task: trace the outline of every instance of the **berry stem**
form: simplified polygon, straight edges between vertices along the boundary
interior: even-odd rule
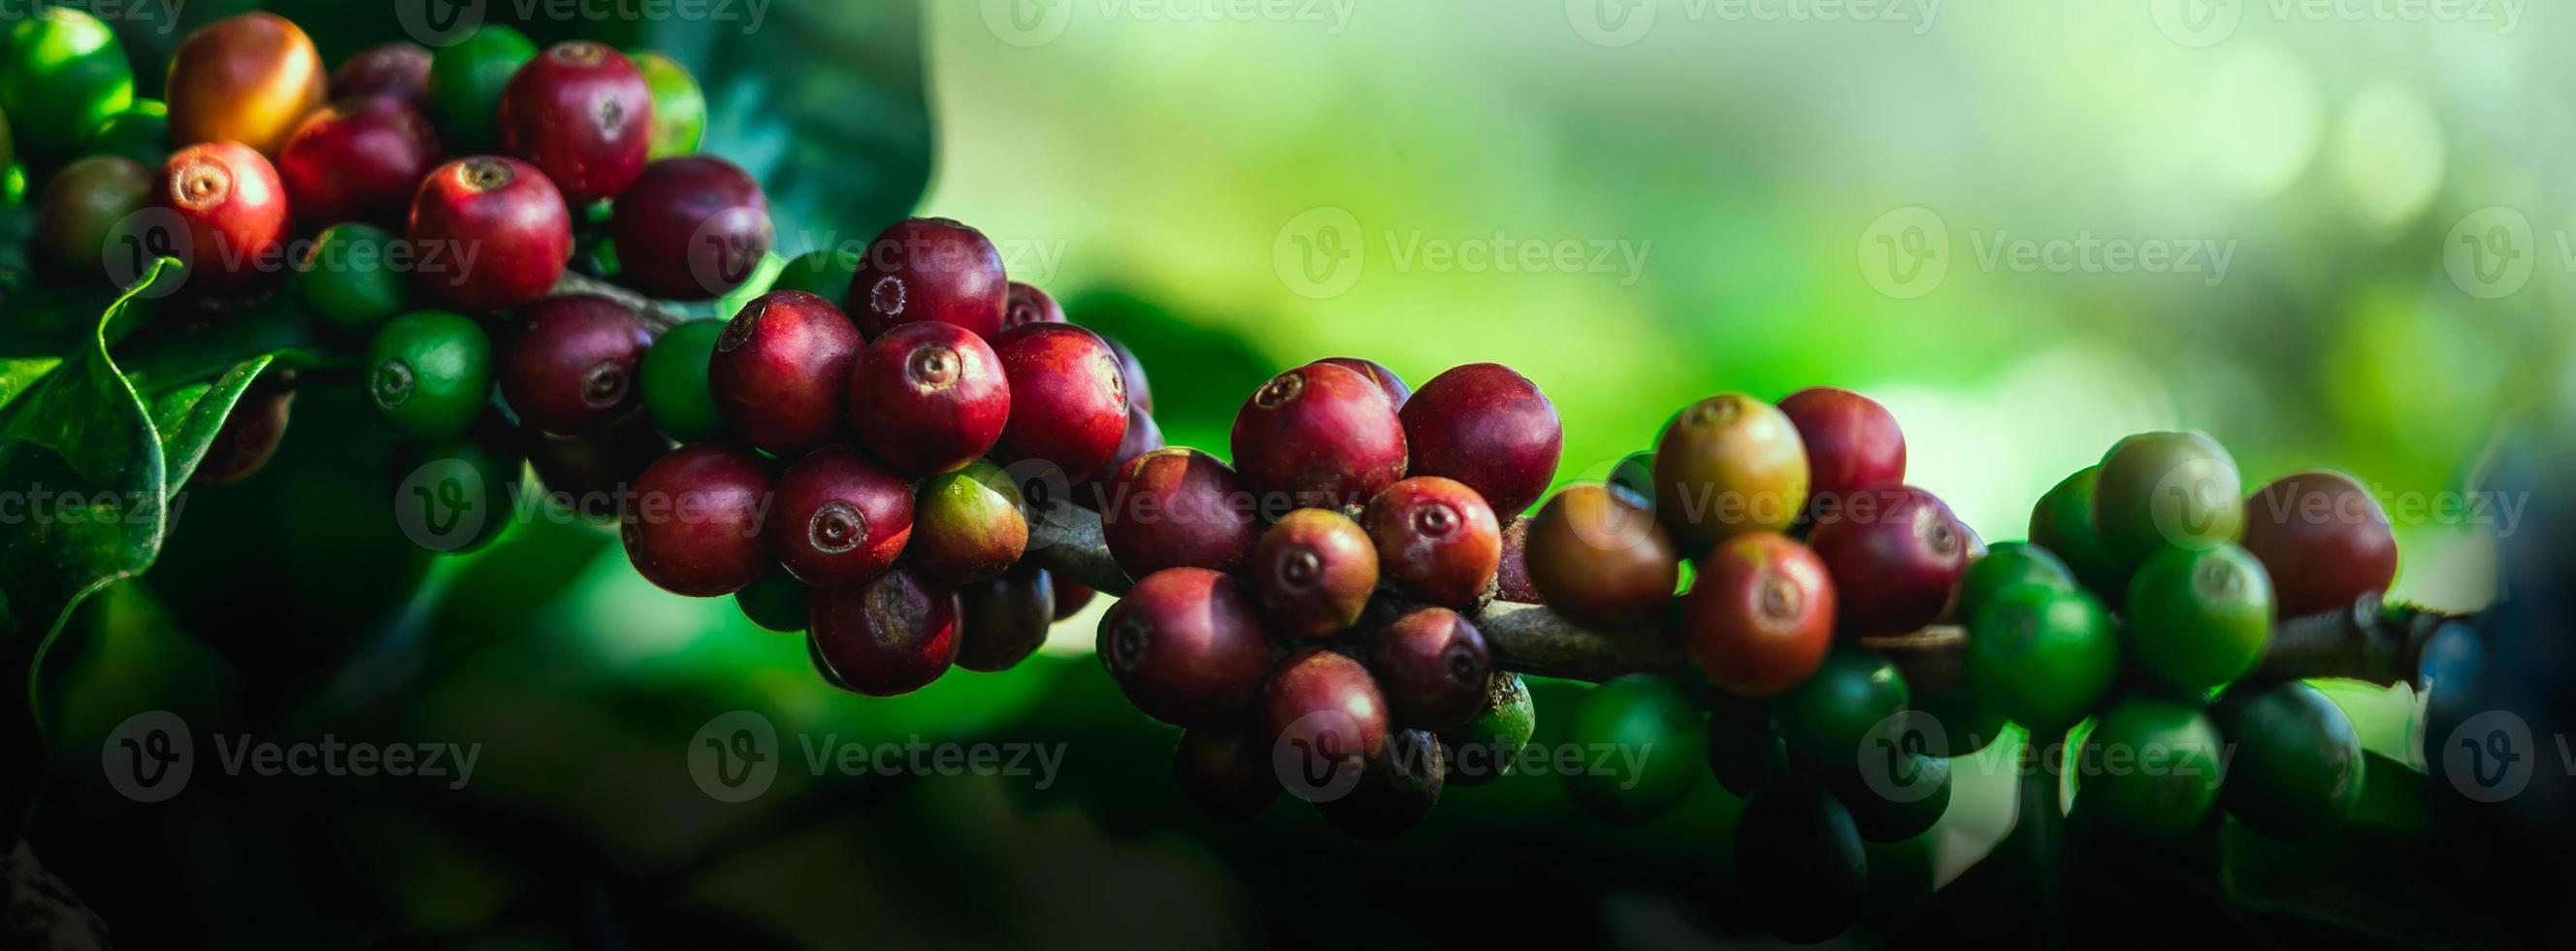
[[[654,336],[691,318],[663,302],[651,299],[619,285],[567,269],[547,296],[582,294],[605,297],[637,310]]]

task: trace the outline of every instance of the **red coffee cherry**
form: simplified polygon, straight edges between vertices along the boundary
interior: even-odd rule
[[[1440,607],[1420,607],[1403,615],[1381,632],[1370,654],[1369,665],[1384,689],[1396,722],[1411,729],[1446,730],[1465,725],[1483,710],[1490,671],[1490,656],[1486,641],[1474,625],[1456,612]]]
[[[1301,509],[1288,513],[1262,535],[1245,570],[1275,628],[1286,636],[1308,639],[1330,637],[1356,625],[1377,585],[1380,569],[1377,551],[1367,533],[1356,523],[1332,510]]]
[[[935,682],[951,665],[959,649],[957,594],[909,569],[895,569],[863,583],[813,589],[809,603],[811,639],[819,658],[844,687],[865,696],[884,697],[906,694]]]
[[[1514,516],[1504,523],[1501,534],[1502,551],[1497,570],[1497,597],[1501,600],[1520,603],[1541,603],[1540,595],[1530,578],[1526,553],[1531,516]]]
[[[1143,454],[1108,480],[1102,512],[1105,541],[1122,570],[1132,577],[1143,577],[1168,568],[1187,566],[1231,572],[1242,565],[1259,537],[1247,496],[1233,469],[1216,458],[1193,448],[1166,448]]]
[[[1233,457],[1248,487],[1258,494],[1265,513],[1293,506],[1327,508],[1361,504],[1406,474],[1406,443],[1402,425],[1384,391],[1361,374],[1337,365],[1323,364],[1292,369],[1269,380],[1240,408],[1232,430]]]
[[[1140,407],[1147,413],[1152,413],[1154,405],[1149,381],[1141,360],[1121,341],[1105,333],[1094,331],[1106,342],[1118,359],[1130,407]]]
[[[1367,359],[1350,357],[1333,357],[1315,362],[1341,366],[1367,376],[1384,391],[1393,405],[1400,413],[1414,391],[1404,380],[1382,364]]]
[[[1836,611],[1835,591],[1825,565],[1812,551],[1783,535],[1753,532],[1726,541],[1702,560],[1696,579],[1682,606],[1687,651],[1713,684],[1741,697],[1775,696],[1809,679],[1832,648]]]
[[[2241,545],[2261,563],[2271,578],[2278,615],[2292,617],[2350,608],[2363,594],[2387,592],[2400,560],[2388,517],[2380,503],[2355,478],[2338,472],[2310,471],[2290,475],[2260,488],[2247,504]]]
[[[773,234],[765,197],[757,182],[736,165],[714,156],[684,156],[651,163],[613,203],[610,231],[623,279],[638,291],[656,298],[685,301],[712,300],[734,290],[750,278],[771,246]]]
[[[863,333],[871,339],[896,325],[916,321],[939,321],[963,327],[991,341],[1001,333],[1009,291],[1000,253],[980,231],[946,218],[914,218],[896,223],[875,238],[864,253],[846,299],[848,310]]]
[[[954,471],[994,449],[1011,415],[1012,394],[999,357],[984,340],[963,328],[932,321],[896,326],[865,345],[850,373],[846,404],[848,415],[863,442],[877,455],[916,475]]]
[[[1249,729],[1240,725],[1188,728],[1182,734],[1174,754],[1174,776],[1193,803],[1212,818],[1230,821],[1249,819],[1262,813],[1278,798],[1281,788],[1275,774],[1269,745]]]
[[[334,101],[360,97],[379,96],[395,99],[417,108],[426,108],[428,80],[432,59],[430,51],[415,43],[396,41],[369,47],[351,56],[329,74],[327,95]]]
[[[571,227],[561,193],[535,167],[511,158],[480,156],[447,162],[431,172],[412,199],[408,237],[415,258],[414,283],[433,300],[461,311],[484,312],[513,308],[546,295],[561,277],[572,251]]]
[[[1176,568],[1148,576],[1112,607],[1101,628],[1097,653],[1129,701],[1150,717],[1179,726],[1213,726],[1231,721],[1245,709],[1262,683],[1270,652],[1248,594],[1229,576],[1204,569]]]
[[[1011,404],[1009,418],[998,446],[998,455],[1015,461],[1042,460],[1060,468],[1068,485],[1105,470],[1119,449],[1129,416],[1124,384],[1116,356],[1099,336],[1071,324],[1033,323],[1002,332],[993,343],[1008,382]]]
[[[1050,573],[1024,564],[994,580],[966,586],[959,590],[960,624],[957,666],[976,672],[1007,671],[1034,653],[1045,641],[1056,611]]]
[[[1495,512],[1518,514],[1537,501],[1552,483],[1562,450],[1561,421],[1553,405],[1528,378],[1500,364],[1476,363],[1453,368],[1431,379],[1405,403],[1402,418],[1411,474],[1441,476],[1457,480],[1482,495]]]
[[[285,271],[283,241],[288,235],[288,198],[274,168],[258,152],[238,142],[222,141],[188,146],[171,155],[164,166],[155,199],[156,206],[174,213],[184,229],[173,246],[187,264],[185,279],[192,290],[220,292],[247,289]]]
[[[1679,569],[1677,553],[1651,513],[1598,484],[1578,484],[1561,491],[1540,508],[1529,527],[1526,555],[1530,578],[1547,606],[1578,624],[1610,630],[1637,629],[1654,622],[1674,597]]]
[[[642,75],[625,55],[601,43],[573,40],[550,47],[511,76],[499,102],[497,126],[505,150],[541,169],[571,203],[583,204],[619,195],[641,174],[647,158],[651,121],[651,95]]]
[[[914,513],[913,489],[902,477],[853,447],[835,444],[816,449],[795,461],[778,479],[775,509],[769,517],[765,540],[769,554],[796,579],[817,587],[847,585],[875,578],[892,566],[912,536]]]
[[[1033,286],[1015,281],[1008,283],[1005,310],[1001,325],[1003,330],[1029,323],[1067,323],[1064,312],[1058,303],[1044,291]]]
[[[1389,709],[1376,681],[1358,661],[1326,649],[1311,648],[1283,662],[1262,690],[1266,730],[1277,750],[1283,746],[1306,760],[1308,765],[1329,765],[1330,769],[1357,768],[1378,757],[1385,747],[1390,723]]]
[[[1396,482],[1369,502],[1362,519],[1379,553],[1380,570],[1385,578],[1419,601],[1461,609],[1472,608],[1493,583],[1500,564],[1501,540],[1493,511],[1474,490],[1457,481],[1434,476],[1416,476]]]
[[[1846,499],[1839,514],[1816,524],[1807,542],[1827,567],[1834,582],[1840,628],[1853,636],[1876,636],[1911,632],[1933,622],[1942,614],[1969,560],[1971,534],[1942,501],[1917,487],[1895,486],[1862,491]]]
[[[625,499],[621,527],[625,548],[638,573],[659,588],[686,596],[709,597],[728,594],[751,584],[769,570],[770,562],[761,541],[763,513],[767,510],[771,481],[767,467],[751,452],[722,444],[700,443],[673,450],[644,470]]]
[[[1076,615],[1094,599],[1096,590],[1059,575],[1051,578],[1055,596],[1054,620],[1061,621]]]
[[[393,98],[372,96],[341,100],[308,116],[284,145],[276,166],[296,218],[308,232],[346,221],[359,221],[402,229],[412,193],[444,154],[432,124],[414,106]]]
[[[739,311],[718,338],[709,366],[709,386],[719,414],[729,428],[754,446],[781,456],[795,455],[840,437],[852,369],[863,341],[844,315],[826,299],[801,291],[774,291],[751,300]]]
[[[545,298],[526,307],[502,346],[496,375],[504,398],[526,428],[554,435],[598,433],[639,405],[637,381],[640,363],[653,338],[637,311],[617,301],[587,294]]]
[[[1907,458],[1904,437],[1893,415],[1877,402],[1852,391],[1830,387],[1814,387],[1795,392],[1777,404],[1800,434],[1809,465],[1808,519],[1862,490],[1903,483]]]

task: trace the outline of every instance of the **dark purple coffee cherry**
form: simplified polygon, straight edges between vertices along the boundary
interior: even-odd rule
[[[639,367],[653,337],[636,310],[606,297],[575,295],[544,298],[526,307],[501,346],[496,376],[503,396],[524,427],[555,435],[579,435],[600,432],[640,404]]]
[[[1384,391],[1363,375],[1337,365],[1321,364],[1292,369],[1269,380],[1240,408],[1232,430],[1233,459],[1247,486],[1257,493],[1265,515],[1296,507],[1336,508],[1361,504],[1406,474],[1406,443],[1402,425]]]
[[[921,321],[938,321],[962,327],[990,341],[1001,334],[1009,289],[999,251],[982,233],[957,221],[941,218],[913,218],[896,223],[874,239],[863,254],[846,299],[847,311],[870,340],[899,324]]]
[[[1555,476],[1563,443],[1561,422],[1555,407],[1529,379],[1501,364],[1479,363],[1456,367],[1431,379],[1405,403],[1402,418],[1411,474],[1448,477],[1463,483],[1485,498],[1496,513],[1520,514],[1544,495]]]
[[[958,591],[961,614],[957,666],[976,672],[1000,672],[1010,669],[1034,653],[1044,643],[1056,611],[1049,572],[1025,564],[994,580],[965,586]]]
[[[1108,481],[1102,510],[1104,535],[1111,553],[1129,577],[1142,577],[1167,568],[1189,566],[1231,572],[1242,565],[1258,539],[1249,499],[1232,467],[1197,449],[1164,448],[1140,456]]]
[[[1316,808],[1327,823],[1351,836],[1370,841],[1391,841],[1419,825],[1436,806],[1445,784],[1447,770],[1445,749],[1430,732],[1406,729],[1389,736],[1384,753],[1365,767],[1357,783],[1339,797],[1316,800]]]
[[[1273,738],[1273,750],[1286,749],[1312,765],[1329,764],[1329,770],[1360,768],[1384,752],[1390,724],[1388,707],[1376,681],[1362,664],[1342,654],[1312,647],[1282,662],[1263,689],[1262,706],[1267,734]],[[1309,769],[1306,776],[1319,776],[1328,770]],[[1319,788],[1330,788],[1331,783],[1318,783]]]
[[[1406,727],[1439,731],[1457,728],[1473,718],[1483,709],[1490,670],[1490,654],[1481,632],[1463,616],[1443,607],[1420,607],[1401,616],[1379,634],[1368,661],[1385,691],[1396,722]]]
[[[772,483],[766,464],[748,451],[722,444],[700,443],[672,451],[643,471],[626,497],[621,529],[625,547],[638,573],[657,586],[677,594],[704,598],[732,593],[758,580],[771,566],[761,541],[763,513],[767,510]]]
[[[1261,686],[1270,653],[1250,596],[1233,577],[1205,569],[1175,568],[1148,576],[1113,606],[1102,626],[1097,652],[1113,679],[1137,709],[1158,720],[1180,726],[1205,726],[1227,723],[1244,710]]]
[[[957,594],[911,570],[898,568],[859,584],[815,589],[809,606],[811,631],[823,661],[847,688],[864,695],[881,697],[900,695],[928,686],[948,670],[959,648]]]
[[[712,300],[736,289],[750,278],[771,246],[773,234],[765,197],[757,182],[739,167],[715,156],[689,155],[652,162],[614,204],[609,228],[623,281],[651,297],[684,301]]]

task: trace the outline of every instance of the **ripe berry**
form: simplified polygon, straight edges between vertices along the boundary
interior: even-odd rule
[[[497,374],[502,395],[525,427],[556,435],[570,435],[603,431],[638,404],[636,376],[653,338],[639,315],[630,307],[602,296],[573,295],[545,298],[525,307],[502,347]]]
[[[861,258],[861,268],[850,283],[845,302],[862,332],[871,339],[898,324],[926,320],[955,324],[991,341],[1000,334],[1009,292],[1000,253],[981,232],[953,220],[941,218],[910,218],[892,225],[873,240]]]
[[[1431,379],[1405,403],[1402,418],[1411,474],[1454,478],[1482,495],[1497,513],[1520,513],[1539,500],[1553,480],[1562,450],[1562,424],[1553,405],[1528,378],[1500,364],[1482,363],[1457,366]]]
[[[1808,464],[1798,431],[1786,415],[1776,408],[1738,393],[1708,398],[1680,412],[1658,442],[1655,459],[1656,511],[1686,551],[1703,551],[1728,537],[1752,531],[1787,532],[1805,505],[1809,486]]]
[[[2132,570],[2162,549],[2173,547],[2198,549],[2236,538],[2244,523],[2244,496],[2241,478],[2230,454],[2214,440],[2200,433],[2154,432],[2125,437],[2105,455],[2095,493],[2095,520],[2107,547],[2120,564]]]
[[[1779,402],[1779,409],[1792,421],[1801,438],[1810,469],[1808,517],[1817,517],[1822,510],[1865,489],[1903,483],[1906,460],[1906,444],[1894,417],[1881,404],[1853,391],[1830,387],[1814,387],[1796,392]]]
[[[965,586],[958,591],[961,614],[957,665],[975,672],[999,672],[1010,669],[1035,652],[1045,641],[1055,610],[1049,572],[1025,564],[993,580]]]
[[[1300,509],[1289,513],[1263,533],[1245,570],[1276,630],[1295,639],[1330,637],[1357,624],[1379,580],[1379,561],[1375,546],[1360,525],[1329,509]]]
[[[1410,386],[1392,371],[1383,365],[1367,359],[1350,357],[1331,357],[1316,362],[1341,366],[1369,377],[1388,397],[1392,405],[1400,412],[1407,403],[1413,392]]]
[[[2188,695],[2226,684],[2245,674],[2258,662],[2275,618],[2272,588],[2261,562],[2231,542],[2200,550],[2169,548],[2155,555],[2136,571],[2125,603],[2125,643],[2136,666],[2167,687]]]
[[[1520,603],[1540,603],[1541,596],[1530,578],[1526,553],[1531,516],[1513,516],[1504,525],[1501,532],[1501,555],[1498,562],[1496,582],[1497,599]]]
[[[740,591],[770,570],[771,563],[762,543],[762,524],[772,485],[767,467],[749,451],[721,444],[698,443],[672,451],[643,471],[626,497],[620,526],[625,548],[639,575],[665,590],[686,596],[709,597]]]
[[[1104,470],[1118,452],[1129,417],[1124,385],[1116,356],[1101,338],[1087,330],[1068,324],[1027,324],[1001,334],[992,341],[1008,384],[1011,412],[997,449],[1000,456],[1016,461],[1041,460],[1060,468],[1067,483],[1080,481]]]
[[[993,580],[1017,563],[1026,548],[1029,533],[1020,493],[1009,475],[990,463],[978,460],[955,472],[934,476],[924,481],[916,503],[915,522],[919,529],[907,549],[915,562],[938,579],[963,586]]]
[[[1312,647],[1282,662],[1261,690],[1265,735],[1273,738],[1273,750],[1288,749],[1302,759],[1307,777],[1325,776],[1332,771],[1361,768],[1384,751],[1390,723],[1388,707],[1376,681],[1359,661],[1329,650]]]
[[[392,98],[364,97],[339,101],[307,116],[283,146],[276,166],[297,221],[309,231],[344,221],[360,221],[392,227],[402,227],[412,193],[443,156],[442,146],[428,120],[410,105]]]
[[[810,293],[788,291],[767,293],[745,304],[719,336],[709,368],[709,384],[721,416],[733,431],[758,448],[783,456],[797,454],[835,439],[842,431],[842,411],[849,391],[851,370],[862,344],[859,334],[831,302]]]
[[[525,444],[528,463],[545,488],[547,503],[595,524],[614,523],[620,516],[619,503],[642,472],[671,450],[672,443],[652,425],[646,413],[637,410],[611,423],[605,433],[568,437],[526,433]]]
[[[1001,328],[1005,330],[1029,323],[1066,323],[1066,317],[1060,305],[1044,291],[1033,286],[1015,281],[1009,283]]]
[[[1099,473],[1070,488],[1069,493],[1076,504],[1098,511],[1107,509],[1114,499],[1107,483],[1143,455],[1166,448],[1166,440],[1159,426],[1148,412],[1131,402],[1128,412],[1128,423],[1117,453],[1110,464]]]
[[[1265,811],[1277,798],[1281,787],[1275,776],[1270,747],[1251,730],[1238,726],[1214,726],[1185,729],[1174,752],[1174,777],[1193,803],[1210,817],[1228,821],[1249,819]]]
[[[2311,471],[2291,475],[2264,486],[2250,500],[2241,544],[2262,563],[2273,583],[2278,610],[2283,617],[2301,616],[2350,607],[2363,594],[2387,592],[2398,567],[2398,551],[2385,510],[2359,482],[2342,473]]]
[[[834,444],[813,450],[792,463],[778,479],[775,507],[767,522],[767,552],[798,579],[818,587],[849,585],[879,576],[892,566],[911,538],[915,514],[911,487],[901,477],[853,447]]]
[[[1122,342],[1107,334],[1096,331],[1108,345],[1118,360],[1129,404],[1134,407],[1140,407],[1147,413],[1153,412],[1154,406],[1149,380],[1141,360]]]
[[[1500,534],[1493,512],[1476,492],[1462,483],[1435,476],[1416,476],[1396,482],[1370,501],[1361,517],[1378,551],[1381,573],[1399,588],[1419,601],[1463,609],[1472,607],[1492,585],[1502,556]]]
[[[1944,611],[1969,559],[1969,533],[1941,500],[1911,485],[1869,489],[1846,499],[1839,513],[1815,526],[1808,541],[1835,579],[1840,627],[1858,637],[1907,633],[1934,622]]]
[[[240,143],[225,141],[192,145],[171,155],[163,167],[155,204],[174,213],[183,229],[173,246],[187,265],[186,278],[191,289],[220,291],[240,290],[263,282],[284,270],[283,242],[289,235],[288,198],[272,165],[257,152]]]
[[[561,276],[571,255],[572,240],[568,214],[557,188],[534,167],[514,159],[480,156],[445,163],[429,173],[412,200],[408,237],[420,262],[414,273],[422,290],[433,298],[463,311],[491,311],[516,307],[546,294]]]
[[[1071,617],[1078,613],[1094,599],[1096,592],[1091,588],[1061,576],[1051,578],[1054,594],[1054,620],[1061,621]]]
[[[1419,825],[1436,806],[1448,772],[1444,749],[1429,731],[1403,730],[1389,736],[1384,754],[1368,763],[1353,786],[1339,797],[1316,799],[1317,811],[1328,823],[1347,834],[1369,841],[1389,841]]]
[[[783,571],[770,571],[750,585],[734,593],[737,605],[749,620],[762,629],[780,633],[801,632],[809,627],[810,588]]]
[[[275,156],[301,119],[324,104],[328,82],[318,52],[303,30],[285,18],[263,11],[222,18],[190,34],[171,57],[165,93],[173,143],[237,142],[266,156]]]
[[[490,402],[493,369],[490,339],[472,320],[446,311],[417,311],[391,320],[369,341],[367,394],[384,422],[398,433],[417,438],[449,437],[463,433]]]
[[[145,248],[123,247],[117,232],[130,226],[128,217],[150,205],[158,189],[154,170],[127,158],[94,154],[63,167],[46,182],[38,198],[36,216],[36,248],[42,262],[70,274],[92,277],[113,271],[128,279],[139,277],[150,263]],[[111,254],[121,259],[121,265],[111,270],[107,265]],[[141,240],[151,235],[128,235]]]
[[[650,146],[652,97],[641,74],[623,54],[603,44],[577,40],[554,45],[520,68],[504,88],[498,107],[497,125],[504,150],[540,168],[575,205],[620,195],[642,172]]]
[[[898,568],[859,584],[815,588],[810,600],[810,630],[823,660],[847,688],[863,695],[881,697],[905,694],[929,685],[947,671],[959,649],[957,595],[912,570]]]
[[[631,55],[631,60],[645,81],[652,102],[648,162],[690,154],[696,150],[703,134],[706,116],[704,95],[697,81],[681,66],[669,57],[658,52],[640,51]]]
[[[1146,577],[1112,607],[1101,627],[1097,654],[1128,700],[1149,716],[1181,727],[1210,726],[1226,723],[1244,710],[1262,683],[1270,653],[1250,597],[1232,577],[1204,569],[1176,568]]]
[[[260,470],[277,450],[289,422],[295,390],[291,371],[274,371],[257,378],[242,395],[200,457],[188,481],[198,485],[226,485],[241,482]]]
[[[689,156],[651,162],[613,203],[610,231],[622,278],[647,296],[680,301],[711,300],[732,291],[750,278],[771,246],[773,235],[766,199],[757,182],[733,163],[710,156]]]
[[[1363,375],[1340,366],[1325,364],[1291,369],[1271,379],[1243,404],[1234,422],[1231,441],[1233,457],[1248,487],[1256,493],[1265,515],[1290,507],[1335,508],[1360,504],[1403,477],[1406,471],[1406,443],[1403,427],[1384,391]]]
[[[1680,567],[1673,546],[1651,514],[1597,484],[1578,484],[1560,492],[1539,509],[1528,530],[1526,556],[1531,580],[1545,605],[1577,624],[1615,630],[1640,628],[1657,619],[1674,597]]]
[[[999,358],[985,340],[955,325],[924,322],[898,326],[866,343],[850,372],[846,402],[849,418],[863,442],[876,454],[911,473],[929,474],[953,470],[989,452],[1001,438],[1012,410],[1012,393]]]
[[[444,141],[458,153],[490,151],[500,144],[495,122],[503,94],[514,75],[537,55],[537,47],[523,34],[507,25],[484,25],[465,38],[439,49],[433,56],[429,82],[432,111]]]
[[[1103,530],[1109,550],[1129,577],[1143,577],[1170,567],[1191,566],[1233,572],[1250,554],[1259,537],[1248,499],[1233,469],[1212,456],[1194,449],[1165,448],[1142,455],[1110,478],[1104,495]]]
[[[1396,722],[1411,728],[1441,730],[1462,726],[1481,712],[1486,702],[1491,658],[1483,635],[1472,623],[1454,611],[1439,607],[1422,607],[1402,615],[1380,632],[1369,657],[1369,666],[1384,687]]]
[[[1682,605],[1687,651],[1713,684],[1739,696],[1766,697],[1782,693],[1809,678],[1831,650],[1836,613],[1836,593],[1823,562],[1805,546],[1774,532],[1743,535],[1722,544],[1701,561],[1696,578]]]
[[[346,59],[328,75],[328,97],[334,101],[360,97],[380,96],[394,99],[418,108],[428,108],[428,87],[433,56],[428,49],[411,42],[393,41],[366,48]]]

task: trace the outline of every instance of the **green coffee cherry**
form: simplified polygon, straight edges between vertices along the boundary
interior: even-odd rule
[[[2198,549],[2236,538],[2243,525],[2245,490],[2233,458],[2214,439],[2200,433],[2154,432],[2122,438],[2104,457],[2094,499],[2094,517],[2106,546],[2120,566],[2133,569],[2166,548]]]
[[[167,106],[159,100],[138,99],[125,109],[108,115],[84,134],[78,149],[82,155],[118,155],[130,158],[150,168],[158,168],[173,151],[168,134]]]
[[[400,239],[386,230],[362,223],[343,223],[326,228],[315,238],[310,257],[303,262],[294,282],[298,295],[318,321],[331,329],[354,334],[365,334],[402,311],[409,300],[408,285],[398,255],[403,253]]]
[[[1585,693],[1569,713],[1567,740],[1583,751],[1584,766],[1567,774],[1569,791],[1577,804],[1598,817],[1616,822],[1640,822],[1665,813],[1685,798],[1704,770],[1703,720],[1685,693],[1668,680],[1650,675],[1632,675],[1605,682]]]
[[[415,541],[431,549],[448,553],[466,553],[486,547],[505,534],[514,519],[513,505],[524,466],[519,455],[497,451],[490,441],[469,436],[435,440],[419,448],[420,461],[397,494],[398,520]]]
[[[2020,584],[2034,583],[2071,591],[2079,586],[2075,576],[2065,563],[2045,549],[2028,543],[2007,541],[1993,544],[1985,556],[1976,560],[1962,576],[1956,594],[1955,617],[1972,620],[1983,606],[2004,590]]]
[[[2061,733],[2087,716],[2105,698],[2120,667],[2120,646],[2109,613],[2090,594],[2025,583],[1994,596],[1971,622],[1964,671],[1975,703],[1994,714],[2025,725],[2035,737]]]
[[[536,56],[537,48],[522,32],[504,25],[484,25],[469,37],[434,52],[429,81],[430,106],[444,146],[451,156],[489,153],[497,148],[497,110],[504,89],[517,70]]]
[[[2095,494],[2101,471],[2098,465],[2074,473],[2050,489],[2036,504],[2030,519],[2029,541],[2059,558],[2088,589],[2114,606],[2126,593],[2127,570],[2120,565],[2103,540],[2094,518]]]
[[[714,347],[727,326],[727,320],[710,318],[685,322],[664,331],[647,352],[640,369],[643,402],[656,427],[681,444],[719,438],[726,431],[709,389],[708,371]]]
[[[2093,815],[2110,826],[2149,840],[2183,840],[2202,828],[2219,799],[2224,775],[2220,732],[2196,704],[2154,697],[2132,696],[2118,702],[2101,717],[2085,741],[2077,762],[2079,807],[2090,806]]]
[[[1773,719],[1788,749],[1797,758],[1836,769],[1852,769],[1862,756],[1876,753],[1877,733],[1894,734],[1880,726],[1909,708],[1912,697],[1904,679],[1891,662],[1877,652],[1857,647],[1842,647],[1833,651],[1811,677],[1774,700]]]
[[[651,161],[695,153],[704,131],[706,107],[699,85],[686,69],[665,55],[650,50],[630,53],[630,58],[645,80],[652,104],[651,127],[647,159]]]
[[[110,115],[127,108],[133,101],[134,80],[126,56],[112,30],[93,15],[63,6],[45,5],[36,15],[16,21],[0,38],[0,113],[7,114],[19,147],[41,160],[59,161],[74,157],[83,135]]]
[[[489,402],[492,386],[491,345],[483,329],[468,318],[448,311],[424,310],[394,318],[378,331],[368,347],[368,392],[382,419],[397,432],[419,438],[440,438],[460,435]]]
[[[2212,719],[2235,749],[2222,797],[2223,807],[2247,826],[2265,834],[2284,839],[2312,838],[2340,827],[2348,820],[2364,789],[2366,759],[2359,737],[2347,715],[2320,691],[2306,683],[2292,682],[2248,692],[2233,691],[2211,710]]]
[[[837,303],[846,297],[859,264],[859,255],[853,251],[825,249],[808,252],[790,260],[778,274],[771,290],[800,290],[816,294]]]
[[[2197,694],[2228,683],[2250,671],[2259,660],[2273,623],[2273,595],[2268,575],[2258,559],[2230,542],[2203,550],[2168,548],[2147,561],[2134,576],[2126,603],[2128,645],[2138,667],[2167,687],[2185,694]]]
[[[1495,672],[1488,680],[1485,709],[1465,725],[1439,735],[1449,754],[1445,758],[1448,784],[1464,786],[1480,785],[1510,773],[1536,728],[1535,708],[1527,689],[1517,672]]]

